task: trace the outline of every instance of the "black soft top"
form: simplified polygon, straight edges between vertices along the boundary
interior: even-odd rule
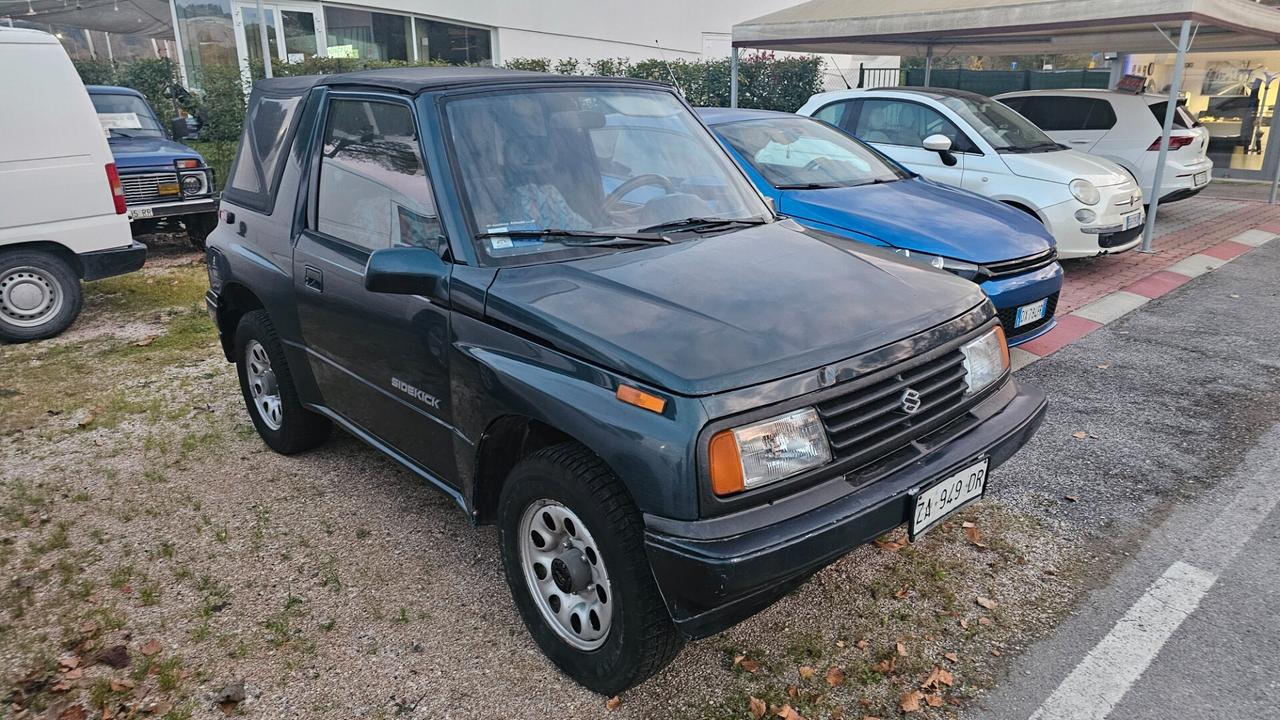
[[[317,86],[372,87],[410,94],[416,94],[422,91],[450,87],[505,83],[592,82],[662,84],[630,79],[556,75],[554,74],[485,67],[405,67],[326,75],[297,76],[259,80],[253,85],[256,91],[275,96],[304,94]]]

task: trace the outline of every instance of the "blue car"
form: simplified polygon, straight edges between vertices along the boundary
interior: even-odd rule
[[[809,227],[875,245],[891,247],[901,254],[977,282],[998,309],[1010,346],[1024,342],[1051,330],[1063,276],[1052,237],[1038,220],[1010,206],[925,180],[847,134],[821,121],[785,113],[755,110],[703,108],[698,112],[760,191],[774,202],[777,211]]]
[[[90,85],[86,88],[103,127],[118,171],[135,236],[181,224],[193,246],[203,251],[206,237],[217,224],[217,204],[213,172],[203,157],[191,148],[169,139],[166,130],[143,95],[135,90],[125,87]]]

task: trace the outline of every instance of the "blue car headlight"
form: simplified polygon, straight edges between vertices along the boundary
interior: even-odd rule
[[[968,280],[975,281],[979,280],[979,275],[984,274],[983,268],[976,264],[939,256],[899,248],[894,250],[898,254],[913,261],[955,274]]]

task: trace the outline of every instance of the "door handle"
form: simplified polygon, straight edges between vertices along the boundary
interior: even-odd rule
[[[1087,139],[1073,139],[1068,142],[1074,144],[1089,144],[1091,141]]]
[[[321,270],[317,268],[308,265],[304,267],[304,286],[309,289],[318,292],[323,292],[323,275]]]

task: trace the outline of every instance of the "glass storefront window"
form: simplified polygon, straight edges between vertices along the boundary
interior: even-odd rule
[[[325,7],[325,21],[327,33],[327,54],[331,57],[361,58],[383,60],[409,60],[413,58],[411,43],[410,18],[403,16],[343,8]]]
[[[189,80],[195,86],[199,85],[201,72],[206,66],[225,65],[235,67],[238,63],[235,34],[231,11],[231,0],[174,0],[178,26],[177,33]]]
[[[418,57],[420,61],[432,60],[461,65],[473,64],[484,65],[492,65],[491,34],[489,30],[433,20],[416,18],[416,29],[419,46]]]

